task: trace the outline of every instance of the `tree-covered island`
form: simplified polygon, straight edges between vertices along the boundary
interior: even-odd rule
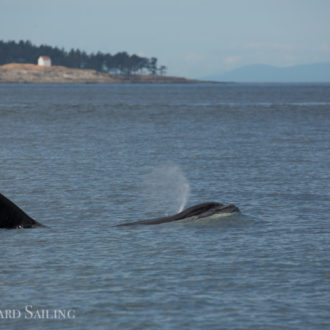
[[[11,63],[35,63],[40,55],[45,55],[50,57],[54,66],[64,66],[69,68],[86,69],[90,69],[105,73],[120,74],[127,76],[134,74],[141,74],[162,75],[166,74],[166,66],[158,66],[157,62],[157,58],[153,57],[149,58],[136,55],[130,55],[126,52],[119,52],[113,55],[109,53],[98,52],[89,54],[78,49],[72,49],[68,52],[62,48],[54,47],[47,45],[42,45],[38,46],[34,45],[29,41],[0,41],[0,65]]]

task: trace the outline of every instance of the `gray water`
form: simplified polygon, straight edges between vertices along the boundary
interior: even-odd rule
[[[252,85],[248,84],[154,85],[2,85],[0,89],[0,192],[15,202],[31,216],[49,228],[0,231],[0,328],[9,329],[295,329],[330,329],[330,247],[330,85]],[[201,221],[183,221],[155,226],[113,227],[117,224],[177,213],[178,209],[207,201],[237,204],[241,211],[241,215]],[[12,318],[5,317],[6,310],[13,311]]]

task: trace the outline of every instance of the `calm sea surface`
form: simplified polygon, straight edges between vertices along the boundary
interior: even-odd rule
[[[330,85],[273,85],[231,84],[161,85],[59,85],[1,84],[0,92],[0,191],[48,228],[27,230],[0,230],[0,329],[330,329]],[[183,221],[155,226],[113,227],[117,224],[175,213],[181,208],[207,201],[233,203],[241,209],[241,215],[201,221]]]

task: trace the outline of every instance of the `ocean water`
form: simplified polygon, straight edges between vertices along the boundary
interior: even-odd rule
[[[209,84],[175,85],[62,85],[1,84],[0,89],[0,191],[48,228],[17,230],[0,230],[0,329],[10,329],[325,329],[330,327],[330,84]],[[113,227],[117,224],[177,213],[179,209],[207,201],[237,204],[241,211],[240,215],[200,221],[183,221],[154,226]]]

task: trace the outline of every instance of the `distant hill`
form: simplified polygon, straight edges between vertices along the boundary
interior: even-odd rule
[[[231,71],[205,77],[206,80],[220,81],[227,82],[225,81],[238,82],[330,82],[330,62],[326,62],[324,63],[319,63],[286,67],[278,67],[259,64],[241,67]]]

